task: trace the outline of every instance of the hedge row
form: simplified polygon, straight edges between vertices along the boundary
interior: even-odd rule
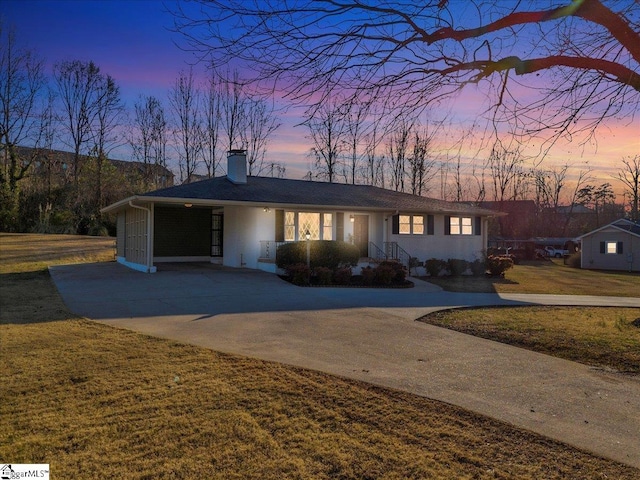
[[[424,264],[426,270],[429,275],[433,277],[437,277],[443,274],[447,274],[453,276],[459,276],[465,274],[468,270],[475,276],[481,276],[487,273],[493,276],[503,276],[506,271],[514,266],[514,262],[510,257],[489,255],[485,260],[476,259],[472,262],[461,259],[448,259],[447,261],[434,258],[428,259]]]
[[[309,248],[309,254],[310,266],[312,270],[320,267],[324,267],[333,270],[343,267],[357,265],[360,255],[358,247],[352,244],[342,241],[316,240],[318,241],[306,241],[286,243],[278,247],[276,257],[276,263],[279,268],[285,269],[292,265],[303,264],[307,265],[307,248]]]

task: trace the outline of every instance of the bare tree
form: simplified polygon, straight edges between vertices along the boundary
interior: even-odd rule
[[[403,113],[425,107],[432,100],[456,92],[467,84],[479,84],[492,95],[493,111],[511,124],[513,133],[530,134],[545,129],[552,133],[550,142],[578,128],[593,132],[604,117],[640,112],[640,31],[638,20],[640,5],[637,1],[571,0],[523,0],[514,2],[426,0],[420,1],[342,0],[286,1],[198,0],[201,8],[187,12],[179,9],[175,10],[176,26],[190,48],[207,56],[213,55],[221,64],[240,60],[255,72],[257,81],[271,80],[295,101],[320,105],[337,90],[348,97],[346,103],[364,95]],[[228,29],[217,28],[232,18],[242,18],[241,22]]]
[[[100,217],[100,209],[105,206],[103,203],[103,170],[104,164],[108,157],[110,151],[116,144],[119,140],[116,127],[119,125],[122,119],[123,107],[121,100],[119,88],[111,77],[108,75],[99,87],[100,90],[98,94],[99,104],[96,117],[95,133],[92,152],[95,156],[96,161],[95,184],[95,205],[96,215]]]
[[[221,82],[216,72],[211,67],[211,74],[208,80],[203,98],[204,128],[204,153],[203,157],[208,177],[210,178],[215,177],[218,165],[222,157],[221,146],[221,131],[223,100],[221,88]]]
[[[246,98],[243,83],[240,78],[237,70],[222,81],[223,94],[222,99],[222,126],[227,140],[226,145],[228,150],[232,150],[241,146],[241,132],[245,128]]]
[[[164,184],[159,177],[160,167],[166,167],[166,161],[167,131],[168,127],[164,108],[159,99],[153,96],[141,96],[135,104],[134,109],[135,116],[132,127],[132,132],[129,136],[129,142],[132,148],[134,158],[145,165],[144,183],[147,188],[158,188]]]
[[[266,166],[264,163],[267,145],[269,138],[277,129],[280,125],[275,115],[273,107],[269,105],[265,99],[258,97],[248,98],[242,103],[245,109],[242,117],[245,119],[243,127],[240,132],[240,138],[247,151],[247,156],[248,174],[251,176],[256,175],[260,175],[265,172]]]
[[[625,195],[628,195],[630,204],[630,211],[629,215],[632,220],[637,222],[640,221],[639,202],[640,204],[640,155],[636,155],[635,157],[622,158],[623,168],[617,173],[616,178],[624,184],[625,191]]]
[[[507,149],[501,143],[496,143],[490,154],[487,164],[493,183],[493,187],[494,201],[501,201],[516,199],[518,195],[519,178],[523,172],[522,166],[523,159],[518,148],[511,150]],[[512,194],[508,195],[510,189]]]
[[[177,124],[175,132],[180,157],[179,165],[182,183],[188,183],[192,181],[198,165],[198,161],[203,149],[203,135],[199,107],[199,92],[194,83],[193,73],[191,69],[186,73],[182,71],[168,94]]]
[[[409,171],[411,187],[411,192],[415,195],[421,195],[428,190],[428,183],[437,174],[435,157],[433,155],[433,143],[439,127],[430,127],[428,125],[422,128],[416,128],[414,133],[413,148],[412,154],[409,158]]]
[[[403,118],[399,118],[392,126],[386,127],[390,134],[387,141],[387,146],[388,158],[391,176],[391,182],[392,186],[395,191],[405,191],[406,164],[408,159],[409,154],[411,134],[414,127],[414,123]]]
[[[33,158],[19,158],[16,146],[27,143],[36,144],[41,135],[41,119],[36,110],[39,97],[43,91],[45,83],[42,60],[36,57],[34,53],[18,46],[13,32],[5,33],[0,22],[0,154],[2,158],[2,168],[0,172],[0,195],[3,205],[1,210],[0,228],[8,228],[17,218],[18,182],[23,179],[31,165]]]
[[[365,121],[371,104],[367,103],[347,104],[345,115],[346,139],[348,147],[349,157],[349,164],[344,166],[347,170],[347,183],[356,184],[356,175],[359,169],[359,165],[361,157],[359,150],[365,126]]]
[[[83,155],[88,154],[91,147],[90,143],[95,134],[98,115],[103,105],[103,97],[107,91],[104,87],[106,83],[114,81],[109,76],[105,77],[94,63],[76,60],[63,62],[55,66],[54,74],[58,88],[58,92],[63,106],[63,120],[62,125],[67,134],[67,143],[72,149],[73,155],[72,176],[75,189],[78,193],[78,183]]]
[[[313,144],[311,151],[315,159],[315,165],[320,175],[324,177],[330,182],[334,182],[338,169],[339,157],[345,146],[345,138],[344,103],[339,100],[334,100],[319,107],[314,113],[305,123],[309,130],[311,139]]]
[[[365,146],[366,171],[364,176],[368,185],[378,186],[384,188],[385,186],[384,166],[385,160],[384,155],[380,154],[379,150],[381,142],[381,135],[379,135],[378,129],[379,123],[374,121],[369,132],[364,136]]]

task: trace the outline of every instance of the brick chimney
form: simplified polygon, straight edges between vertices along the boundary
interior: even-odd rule
[[[228,151],[228,157],[227,176],[228,180],[235,184],[246,184],[247,182],[246,150],[238,149]]]

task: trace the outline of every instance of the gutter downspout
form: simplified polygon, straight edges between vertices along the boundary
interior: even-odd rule
[[[147,212],[147,239],[146,254],[147,260],[146,265],[147,269],[147,273],[153,272],[153,265],[151,253],[151,245],[152,240],[151,235],[151,210],[148,208],[136,205],[134,205],[132,200],[129,201],[129,206],[133,208],[143,210]]]

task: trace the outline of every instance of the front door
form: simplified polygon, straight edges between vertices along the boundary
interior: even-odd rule
[[[368,257],[368,248],[369,240],[368,236],[369,224],[369,215],[354,215],[354,244],[359,248],[361,257]]]

